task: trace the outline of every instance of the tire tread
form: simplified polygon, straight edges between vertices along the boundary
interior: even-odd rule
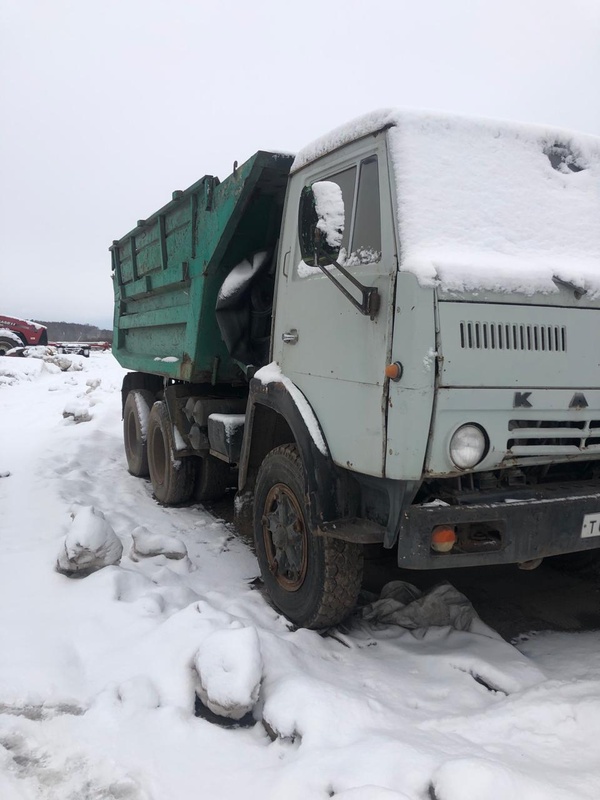
[[[293,620],[305,627],[315,629],[320,629],[334,625],[342,621],[354,607],[361,586],[363,570],[363,547],[358,544],[324,536],[320,538],[322,544],[324,563],[324,577],[319,598],[315,598],[311,613],[301,620]],[[275,448],[267,455],[261,467],[267,466],[272,459],[283,456],[297,473],[301,484],[304,479],[304,469],[301,457],[296,444],[285,444]]]
[[[135,414],[137,422],[136,431],[138,430],[142,436],[141,423],[138,412],[138,405],[134,398],[135,395],[139,395],[148,408],[148,418],[155,400],[154,396],[151,391],[140,389],[131,389],[128,394],[125,402],[123,423],[124,435],[124,444],[125,452],[128,464],[128,471],[136,477],[148,477],[149,471],[147,449],[147,429],[145,439],[141,438],[138,444],[140,449],[137,453],[133,452],[129,452],[127,442],[127,432],[128,420],[127,416],[130,411]],[[130,402],[133,402],[133,409],[128,407]]]
[[[165,450],[169,461],[167,468],[168,476],[165,480],[163,492],[162,486],[157,493],[157,486],[152,477],[152,457],[151,448],[149,448],[148,457],[151,478],[156,499],[166,505],[172,505],[188,501],[192,495],[196,474],[195,465],[190,457],[181,458],[179,465],[176,469],[171,460],[174,450],[170,419],[164,402],[158,400],[152,407],[149,417],[147,439],[150,444],[152,432],[154,427],[158,428],[164,439]]]

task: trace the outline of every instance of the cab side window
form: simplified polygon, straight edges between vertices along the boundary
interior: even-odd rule
[[[343,253],[347,253],[349,249],[350,236],[351,230],[351,223],[354,205],[354,199],[356,187],[357,167],[354,166],[325,179],[340,185],[344,202],[345,218],[345,222],[344,233],[342,239],[342,249]]]
[[[342,190],[345,212],[345,222],[339,261],[343,266],[354,266],[377,262],[381,259],[381,222],[378,165],[377,156],[373,155],[364,159],[358,164],[340,172],[320,179],[338,184]]]
[[[377,157],[373,156],[362,161],[360,165],[359,180],[356,207],[353,225],[352,244],[347,261],[347,265],[370,263],[381,260],[381,223],[378,168]]]

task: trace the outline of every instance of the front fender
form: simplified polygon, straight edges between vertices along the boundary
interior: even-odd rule
[[[264,382],[254,377],[250,382],[247,411],[239,470],[239,493],[253,492],[257,472],[261,462],[268,452],[281,444],[293,442],[297,445],[304,467],[306,505],[312,529],[327,523],[354,516],[359,492],[348,472],[336,466],[331,459],[324,434],[312,408],[300,390],[289,379]]]

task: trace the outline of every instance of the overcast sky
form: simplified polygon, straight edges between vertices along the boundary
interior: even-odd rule
[[[600,0],[264,0],[0,0],[0,105],[3,123],[0,138],[0,312],[32,318],[112,325],[112,291],[108,245],[169,200],[172,190],[185,188],[206,173],[226,177],[236,159],[240,163],[260,148],[293,152],[329,129],[367,111],[388,106],[424,108],[557,125],[600,135]]]

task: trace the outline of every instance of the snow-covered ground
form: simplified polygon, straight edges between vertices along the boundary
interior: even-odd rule
[[[153,499],[149,483],[127,474],[121,439],[120,388],[123,373],[110,354],[94,354],[88,359],[72,357],[69,371],[40,359],[0,358],[0,800],[195,800],[199,798],[305,800],[334,797],[346,800],[596,800],[600,795],[600,634],[539,633],[513,648],[479,622],[469,632],[433,627],[423,634],[361,620],[328,635],[291,628],[254,587],[258,571],[252,551],[229,528],[200,507],[162,508]],[[105,536],[107,561],[117,561],[121,550],[113,531],[123,547],[120,561],[79,579],[56,572],[56,561]],[[243,726],[221,727],[210,712],[243,716]],[[196,694],[212,709],[196,717]]]

